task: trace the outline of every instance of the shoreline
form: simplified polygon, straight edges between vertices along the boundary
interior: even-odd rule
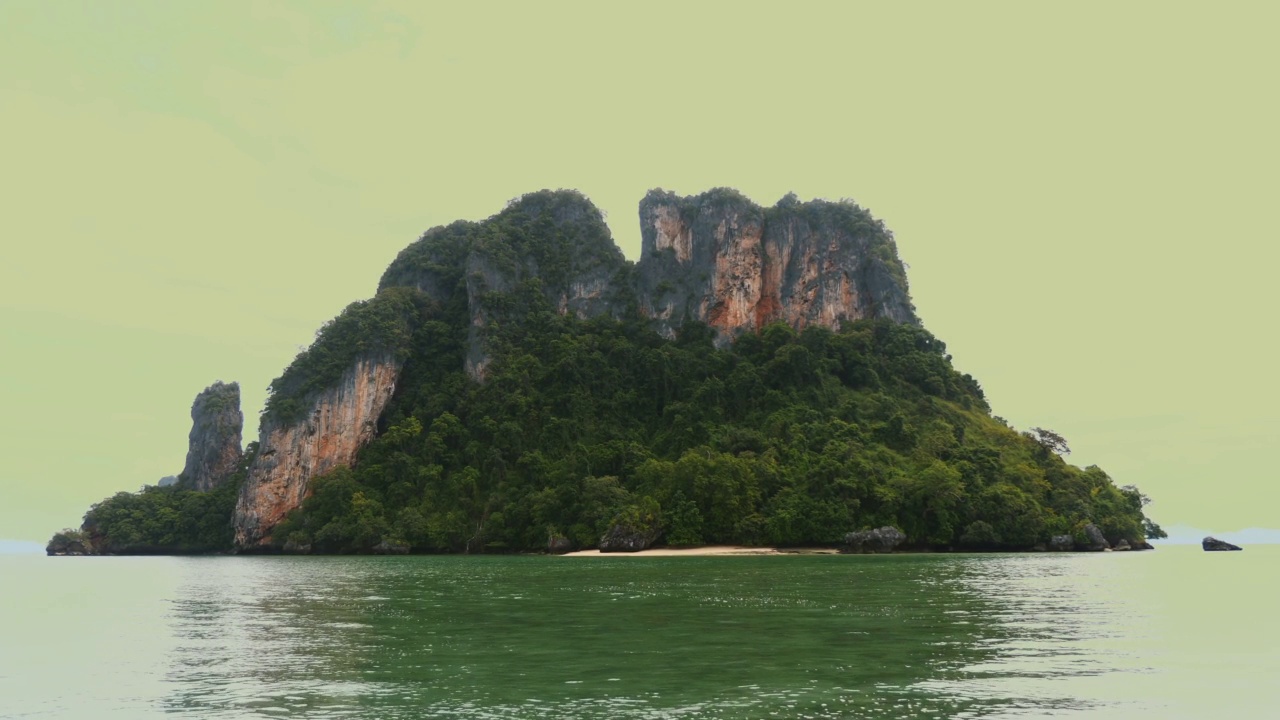
[[[604,553],[597,549],[575,551],[561,554],[560,557],[616,557],[637,556],[660,557],[695,556],[763,556],[786,555],[832,555],[839,554],[838,549],[822,547],[787,548],[742,546],[738,545],[713,545],[685,548],[651,548],[634,552],[614,552]]]

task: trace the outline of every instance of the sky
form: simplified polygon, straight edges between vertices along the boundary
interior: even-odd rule
[[[435,225],[490,216],[519,194],[545,188],[579,188],[603,210],[625,255],[639,257],[638,201],[654,186],[688,194],[728,185],[767,206],[792,190],[802,198],[853,198],[893,229],[924,327],[946,342],[958,369],[979,378],[996,413],[1018,428],[1048,427],[1068,438],[1073,464],[1102,466],[1119,485],[1135,484],[1154,500],[1147,512],[1163,525],[1217,532],[1280,527],[1280,488],[1272,458],[1280,432],[1280,376],[1276,369],[1278,135],[1276,5],[1265,3],[935,3],[557,2],[541,3],[88,1],[0,0],[0,538],[37,543],[80,520],[90,503],[181,470],[193,397],[216,379],[241,383],[249,441],[269,383],[344,305],[373,295],[380,274],[401,248]]]

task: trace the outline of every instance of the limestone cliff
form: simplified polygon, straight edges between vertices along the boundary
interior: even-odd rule
[[[294,422],[265,422],[260,433],[260,450],[249,470],[248,477],[240,492],[233,519],[237,547],[248,549],[270,542],[270,529],[307,496],[310,479],[338,467],[352,465],[359,449],[374,437],[378,418],[393,395],[402,365],[391,356],[361,357],[343,376],[337,385],[314,395],[305,418]]]
[[[184,469],[179,477],[181,486],[200,491],[209,491],[216,487],[236,470],[242,458],[242,439],[243,417],[240,406],[240,390],[237,383],[226,384],[219,381],[199,393],[193,403],[191,410],[192,426],[189,436],[189,446]]]
[[[659,190],[651,191],[640,203],[642,254],[637,267],[637,290],[640,307],[662,334],[670,338],[684,321],[702,321],[716,330],[718,345],[727,345],[736,336],[782,320],[798,329],[817,324],[837,331],[844,320],[882,317],[901,322],[917,322],[908,294],[905,274],[889,232],[864,210],[851,203],[799,202],[791,195],[767,211],[732,190],[719,189],[693,197],[681,197]]]

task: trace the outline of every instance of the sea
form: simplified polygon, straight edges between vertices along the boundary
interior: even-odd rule
[[[491,556],[323,557],[93,557],[0,556],[0,718],[264,718],[1119,718],[1280,719],[1280,620],[1276,619],[1280,546],[1247,547],[1243,552],[1207,553],[1194,546],[1163,546],[1154,551],[1086,554],[910,554],[875,556],[613,557]]]

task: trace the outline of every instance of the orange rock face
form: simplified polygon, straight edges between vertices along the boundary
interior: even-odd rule
[[[767,211],[735,193],[714,191],[689,199],[654,190],[641,203],[642,256],[638,266],[640,311],[658,324],[659,331],[670,338],[685,319],[704,322],[716,330],[717,344],[726,345],[741,333],[757,331],[772,322],[783,321],[798,330],[814,324],[838,331],[843,321],[880,316],[900,322],[916,322],[891,236],[867,214],[852,204],[820,203],[780,205]]]
[[[347,371],[340,384],[327,390],[315,399],[308,417],[296,423],[262,428],[259,453],[240,492],[234,517],[236,545],[248,549],[271,543],[271,530],[288,512],[297,507],[308,494],[310,479],[336,468],[351,466],[358,450],[375,437],[377,420],[391,398],[401,369],[400,365],[386,358],[363,358]]]

